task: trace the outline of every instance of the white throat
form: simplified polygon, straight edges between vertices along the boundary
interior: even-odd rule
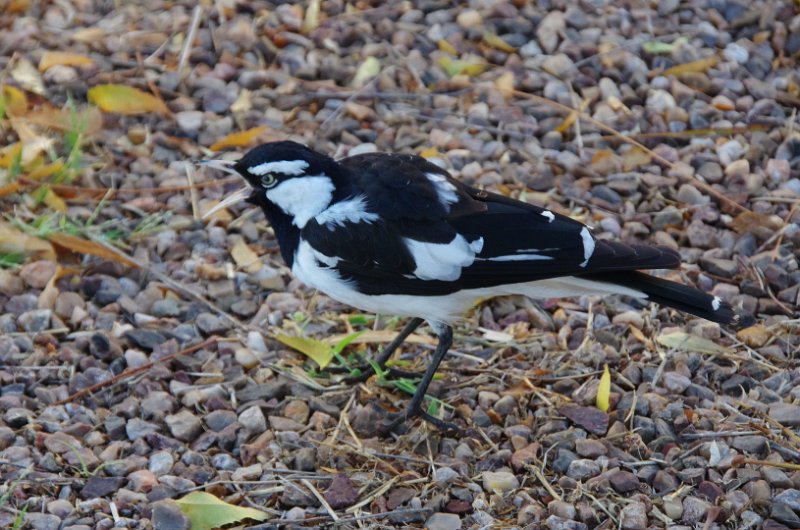
[[[285,213],[293,218],[292,223],[302,229],[309,220],[319,214],[327,208],[332,200],[334,185],[330,178],[324,174],[316,176],[306,176],[287,179],[276,186],[266,191],[266,198],[276,205]]]

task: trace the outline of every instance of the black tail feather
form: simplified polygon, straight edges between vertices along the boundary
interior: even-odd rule
[[[755,318],[751,315],[735,309],[728,303],[692,287],[649,275],[641,272],[629,271],[619,272],[598,273],[582,276],[588,279],[611,283],[644,292],[648,296],[648,300],[715,322],[737,328],[742,328],[754,324]]]

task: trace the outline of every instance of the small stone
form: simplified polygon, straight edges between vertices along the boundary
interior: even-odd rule
[[[553,55],[546,58],[542,64],[541,68],[546,72],[556,77],[568,77],[570,73],[574,68],[574,62],[566,54],[561,53]]]
[[[626,530],[645,530],[647,527],[647,512],[645,504],[640,502],[632,502],[625,505],[621,511],[620,520],[621,527]]]
[[[691,380],[687,377],[677,372],[670,371],[664,373],[662,377],[662,384],[666,389],[679,394],[683,393],[686,389],[691,384]]]
[[[154,503],[152,509],[152,522],[154,530],[190,530],[192,523],[188,516],[184,514],[179,505],[174,500],[166,499]]]
[[[663,502],[663,511],[668,517],[674,521],[678,521],[682,518],[683,514],[683,505],[680,498],[669,496],[665,496]]]
[[[732,260],[716,258],[701,258],[699,261],[701,267],[712,274],[727,278],[731,278],[738,272],[738,264]]]
[[[302,400],[292,400],[286,405],[283,416],[304,425],[308,419],[310,411],[308,404]]]
[[[562,518],[555,515],[551,515],[545,520],[546,527],[550,530],[587,530],[587,525],[580,522]]]
[[[64,519],[75,511],[74,505],[68,501],[64,499],[57,499],[47,503],[47,511],[52,514],[55,515],[61,519]]]
[[[487,471],[483,473],[483,486],[484,490],[498,494],[502,494],[508,491],[513,490],[519,487],[519,481],[515,474],[508,471]]]
[[[600,474],[600,466],[596,461],[587,459],[576,459],[570,463],[566,474],[571,478],[582,481]]]
[[[784,504],[793,510],[800,512],[800,490],[795,489],[787,489],[783,491],[774,497],[774,503],[779,504]]]
[[[766,326],[759,324],[739,330],[737,333],[737,338],[752,348],[761,348],[773,335]],[[800,408],[798,408],[797,414],[800,415]]]
[[[81,490],[79,495],[84,499],[90,499],[107,496],[118,491],[124,482],[125,479],[121,477],[100,477],[94,476],[89,478]]]
[[[59,530],[61,524],[61,520],[57,515],[35,512],[26,513],[24,519],[32,530]]]
[[[750,165],[748,159],[739,159],[733,161],[725,167],[724,173],[727,178],[737,177],[746,175],[750,173]]]
[[[793,427],[800,426],[800,406],[783,402],[779,402],[771,405],[769,409],[769,417],[785,426]]]
[[[559,413],[565,416],[572,422],[593,434],[600,436],[604,436],[608,428],[608,415],[596,408],[576,405],[567,405],[559,408]]]
[[[774,519],[786,525],[790,528],[800,528],[800,517],[788,506],[776,502],[771,505],[770,512],[770,516]]]
[[[49,329],[52,313],[51,309],[38,309],[23,313],[19,316],[17,322],[26,332],[40,332]]]
[[[168,474],[171,471],[174,464],[174,458],[169,451],[160,451],[150,455],[149,460],[148,469],[157,476]]]
[[[182,410],[176,414],[166,416],[165,421],[173,437],[182,441],[194,441],[201,433],[203,429],[201,420],[187,410]]]
[[[612,487],[619,493],[626,493],[640,490],[640,483],[639,479],[635,474],[628,471],[618,471],[610,475],[609,480]]]
[[[667,91],[659,89],[649,91],[646,102],[646,107],[659,113],[663,113],[676,106],[675,98]]]
[[[749,435],[747,436],[741,436],[733,437],[731,444],[732,447],[741,451],[753,454],[759,454],[764,452],[767,447],[767,441],[765,437],[761,435]],[[798,510],[800,510],[800,505],[798,505]]]
[[[723,51],[723,54],[726,59],[743,65],[748,62],[750,57],[747,49],[741,45],[735,42],[728,43]]]
[[[195,110],[188,110],[175,113],[174,117],[179,127],[185,132],[189,134],[195,133],[202,127],[204,119],[203,112]]]
[[[710,507],[709,503],[696,497],[688,496],[683,499],[683,510],[682,521],[687,524],[692,525],[703,522]]]
[[[566,18],[564,12],[556,10],[552,10],[541,20],[536,30],[536,36],[542,48],[546,54],[552,54],[556,49],[560,40],[560,35],[564,34],[566,27]]]
[[[228,321],[210,313],[204,312],[196,316],[195,323],[200,331],[207,336],[224,334],[231,328],[231,324]]]
[[[151,311],[152,315],[158,317],[175,317],[180,315],[181,311],[176,300],[171,297],[156,301],[152,306]]]
[[[146,329],[137,329],[126,332],[124,336],[137,346],[145,350],[150,351],[165,342],[168,339],[163,335],[157,331]]]
[[[458,515],[450,513],[440,513],[433,513],[425,522],[425,527],[429,530],[459,530],[462,526],[461,520]]]
[[[717,147],[717,154],[723,167],[727,167],[733,162],[739,159],[744,155],[745,151],[744,147],[736,140],[731,140]]]
[[[653,480],[653,486],[657,493],[661,494],[675,491],[679,485],[678,479],[672,474],[665,470],[659,470],[656,474]]]
[[[564,519],[576,519],[577,511],[573,504],[559,500],[554,500],[548,503],[547,508],[549,514],[557,516]]]
[[[711,199],[707,196],[702,194],[697,188],[690,184],[682,184],[679,189],[676,196],[677,200],[683,203],[691,205],[699,205],[708,204]]]
[[[460,476],[458,472],[453,469],[449,467],[441,467],[434,470],[434,480],[437,484],[441,485],[445,485],[449,484]]]
[[[481,25],[483,21],[482,15],[476,10],[469,9],[463,11],[457,16],[456,21],[459,25],[465,28],[470,28],[477,27]]]
[[[537,455],[540,449],[540,444],[535,442],[514,452],[511,458],[511,464],[513,469],[517,471],[521,471],[525,469],[525,466],[534,462],[537,460]]]
[[[244,410],[239,416],[238,421],[245,430],[250,433],[261,433],[267,430],[267,420],[259,406],[253,406]]]
[[[237,468],[231,475],[231,480],[235,482],[259,480],[257,479],[263,474],[263,467],[261,463],[256,463],[249,466]]]
[[[358,502],[358,493],[352,480],[346,475],[339,473],[334,478],[324,493],[324,498],[334,510],[338,510],[347,508]]]
[[[577,439],[575,442],[575,450],[578,455],[589,458],[595,458],[607,454],[607,448],[603,443],[597,440],[596,439]]]
[[[131,473],[127,477],[129,482],[127,487],[133,491],[147,493],[151,491],[154,486],[158,483],[158,481],[154,473],[149,470],[144,469],[138,470]]]
[[[276,431],[301,431],[306,427],[305,424],[302,424],[288,418],[280,416],[269,416],[268,418],[270,427]]]
[[[31,287],[35,289],[43,289],[56,272],[57,265],[54,261],[42,260],[33,262],[23,266],[18,275]]]

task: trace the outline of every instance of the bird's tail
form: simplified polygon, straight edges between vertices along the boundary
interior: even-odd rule
[[[634,271],[625,271],[621,272],[607,272],[584,275],[584,279],[609,283],[644,293],[648,300],[715,322],[737,328],[751,326],[755,321],[753,316],[742,311],[738,311],[728,303],[715,296],[710,295],[692,287],[649,275],[645,273]]]

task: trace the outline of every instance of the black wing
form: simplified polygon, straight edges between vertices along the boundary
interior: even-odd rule
[[[451,178],[447,172],[420,157],[374,153],[342,159],[344,182],[339,182],[341,198],[363,196],[369,211],[378,215],[374,221],[320,225],[311,221],[301,236],[321,253],[338,258],[335,268],[344,277],[357,283],[360,291],[369,294],[406,294],[429,295],[446,294],[464,288],[477,288],[557,277],[610,271],[676,267],[680,263],[677,253],[660,247],[632,246],[595,240],[586,226],[569,218],[530,204],[469,187]]]

